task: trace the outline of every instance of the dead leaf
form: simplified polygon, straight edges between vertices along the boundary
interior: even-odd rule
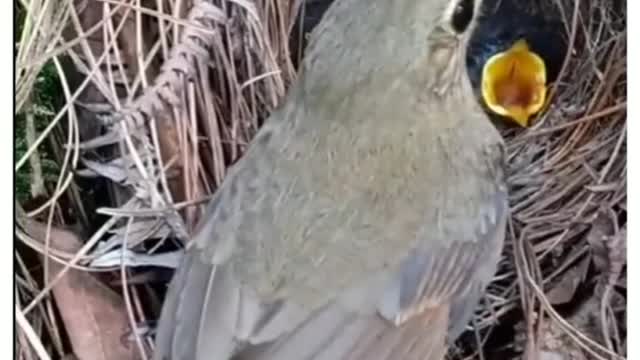
[[[553,286],[547,293],[546,295],[551,304],[555,305],[564,304],[572,300],[578,287],[585,279],[590,261],[590,257],[586,257],[577,264],[568,269],[561,277],[560,281]]]
[[[127,248],[131,249],[137,246],[144,241],[150,238],[165,238],[169,236],[171,232],[171,229],[163,219],[155,218],[151,218],[147,219],[138,220],[129,225],[114,229],[108,232],[114,234],[105,241],[98,244],[98,250],[93,254],[102,254],[124,244],[125,235],[127,238]]]
[[[83,163],[88,168],[85,170],[78,170],[76,173],[81,176],[86,176],[88,177],[95,174],[101,176],[108,178],[117,183],[123,183],[127,178],[127,169],[123,167],[115,161],[108,163],[104,163],[91,160],[87,159],[83,159]]]
[[[121,339],[130,327],[123,299],[87,272],[71,269],[56,284],[52,290],[54,299],[59,310],[71,343],[75,356],[80,360],[119,360],[140,359],[138,352],[133,343],[124,344]],[[77,236],[69,231],[52,228],[50,240],[53,248],[70,252],[75,252],[81,247],[81,243]],[[26,230],[35,238],[43,240],[46,232],[45,225],[28,220]],[[49,282],[65,267],[59,263],[49,259]]]
[[[137,253],[127,249],[117,249],[101,255],[93,260],[90,266],[97,268],[109,268],[118,267],[123,264],[128,267],[149,266],[163,267],[173,269],[177,268],[183,255],[183,250],[149,255],[141,253]]]

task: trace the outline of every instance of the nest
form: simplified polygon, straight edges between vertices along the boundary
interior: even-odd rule
[[[167,274],[178,262],[181,245],[193,232],[206,203],[225,176],[226,169],[240,157],[265,118],[279,102],[295,77],[295,54],[291,39],[300,5],[293,1],[147,1],[139,7],[118,2],[104,2],[102,7],[90,6],[88,1],[68,1],[58,8],[45,1],[24,10],[26,22],[17,61],[18,110],[27,129],[27,150],[18,160],[16,172],[29,172],[31,195],[18,205],[17,239],[18,357],[27,359],[45,353],[57,359],[72,351],[81,359],[132,359],[151,355],[153,343],[144,331],[147,321],[157,318]],[[475,330],[463,335],[451,358],[515,358],[536,352],[562,358],[585,359],[625,358],[626,354],[626,73],[626,3],[612,0],[583,1],[557,0],[554,4],[563,16],[571,50],[551,91],[551,101],[529,129],[506,129],[512,209],[504,255],[499,272],[473,322]],[[46,113],[32,96],[38,85],[38,76],[46,66],[54,68],[62,98]],[[43,175],[42,160],[51,157],[57,164],[52,178]],[[46,119],[46,125],[34,137],[33,114]],[[125,327],[138,329],[121,338],[113,335]],[[81,336],[91,330],[94,337]]]

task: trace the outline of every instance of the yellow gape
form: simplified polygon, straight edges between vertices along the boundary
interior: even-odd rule
[[[546,69],[544,61],[538,55],[531,51],[525,40],[519,40],[508,50],[492,56],[483,67],[482,80],[482,96],[489,109],[498,114],[512,119],[520,125],[526,127],[531,116],[541,110],[545,102],[546,96]]]

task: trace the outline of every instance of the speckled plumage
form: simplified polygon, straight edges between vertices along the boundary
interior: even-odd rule
[[[436,359],[442,356],[446,338],[457,338],[495,270],[503,240],[507,206],[501,138],[475,101],[464,68],[464,50],[468,35],[456,36],[447,31],[447,0],[339,0],[328,12],[312,40],[298,80],[279,109],[269,118],[242,159],[234,166],[213,199],[169,291],[159,326],[155,359],[243,359],[247,360],[340,359]]]

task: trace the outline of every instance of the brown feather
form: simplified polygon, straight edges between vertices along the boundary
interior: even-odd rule
[[[348,313],[334,305],[321,311],[298,328],[290,335],[282,338],[275,343],[247,349],[239,354],[232,360],[280,360],[285,359],[308,360],[393,360],[397,359],[410,360],[441,360],[446,349],[445,342],[447,333],[449,308],[445,305],[429,309],[399,327],[395,326],[377,315],[360,316]]]

